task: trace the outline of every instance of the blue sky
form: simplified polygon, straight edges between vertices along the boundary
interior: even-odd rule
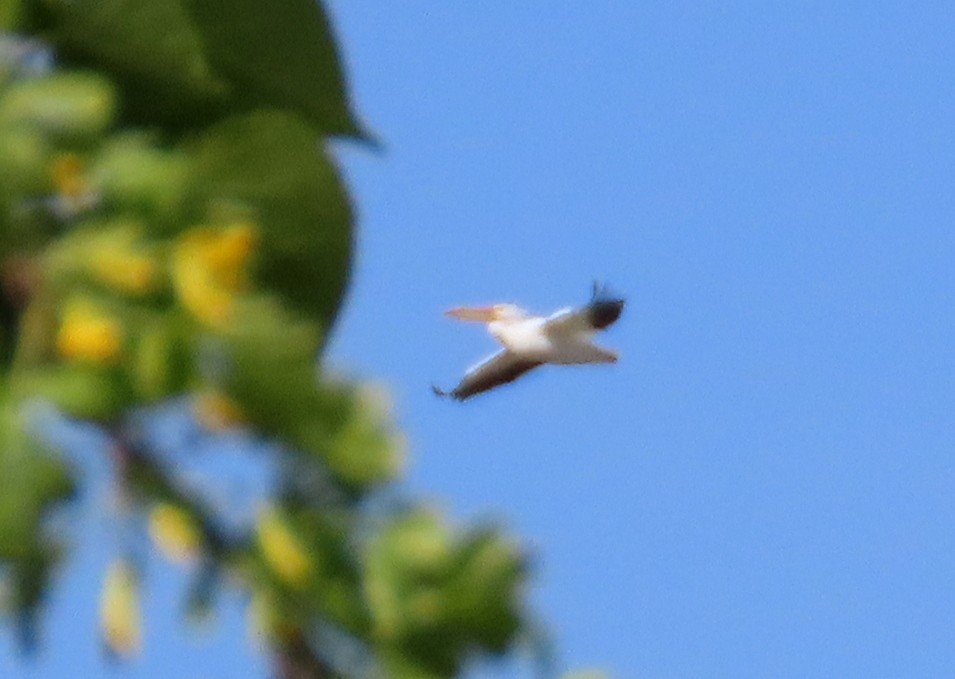
[[[538,559],[534,603],[553,628],[564,665],[606,667],[621,677],[955,677],[955,529],[955,329],[955,198],[955,10],[940,2],[913,8],[895,3],[577,3],[387,3],[333,2],[359,109],[387,144],[380,158],[349,147],[343,155],[362,216],[358,278],[333,353],[345,364],[389,383],[413,444],[412,488],[438,498],[458,516],[500,516],[532,545]],[[480,329],[444,319],[440,310],[464,302],[515,301],[542,312],[584,300],[595,276],[629,297],[626,314],[603,340],[623,353],[615,368],[543,369],[525,381],[459,406],[432,398],[429,382],[453,383],[462,369],[494,347]]]
[[[621,679],[897,677],[955,677],[955,396],[955,191],[955,9],[946,3],[729,3],[455,3],[331,1],[359,113],[384,142],[384,153],[337,144],[361,217],[355,283],[330,353],[333,365],[388,385],[412,447],[407,492],[431,499],[461,521],[496,518],[527,542],[536,559],[532,606],[552,628],[562,668],[603,667]],[[444,319],[442,309],[459,304],[510,301],[540,312],[585,301],[595,277],[627,297],[625,316],[602,340],[623,355],[615,367],[543,369],[519,383],[461,405],[434,398],[430,383],[453,384],[463,369],[494,348],[480,328]],[[150,584],[145,655],[116,676],[260,677],[265,666],[246,644],[235,602],[201,643],[177,625],[182,572],[157,567]],[[94,626],[98,584],[90,580],[110,555],[105,537],[82,549],[54,598],[48,649],[32,666],[13,662],[8,634],[0,637],[0,675],[49,677],[78,666],[100,668]],[[517,676],[519,663],[476,667],[475,677]],[[83,530],[104,534],[95,516],[84,519]]]

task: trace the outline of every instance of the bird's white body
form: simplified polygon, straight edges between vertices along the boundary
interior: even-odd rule
[[[510,318],[494,321],[488,324],[488,332],[514,354],[537,360],[542,363],[548,363],[565,365],[613,362],[618,358],[613,352],[599,347],[593,343],[594,331],[583,323],[561,323],[562,320],[569,319],[573,311],[569,308],[556,313],[549,317],[531,316],[520,318]]]
[[[491,321],[487,326],[488,332],[504,346],[516,353],[531,355],[545,355],[552,350],[551,343],[543,332],[544,319],[540,317],[523,318]]]
[[[547,317],[533,316],[513,305],[501,304],[490,307],[461,307],[450,310],[447,314],[458,319],[485,322],[491,335],[505,348],[468,370],[460,384],[449,395],[461,400],[513,380],[539,365],[550,363],[562,365],[601,363],[613,363],[617,361],[617,353],[594,344],[593,338],[596,331],[605,328],[617,320],[623,308],[623,300],[598,299],[596,291],[591,303],[578,309],[563,309]],[[443,391],[436,388],[436,392],[443,395]]]

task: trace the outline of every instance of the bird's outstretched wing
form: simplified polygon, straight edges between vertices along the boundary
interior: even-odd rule
[[[589,303],[576,309],[566,308],[554,313],[545,320],[545,330],[549,332],[566,333],[591,332],[604,329],[618,320],[624,307],[624,300],[607,296],[604,290],[595,283],[592,297]]]
[[[506,349],[500,351],[468,370],[458,385],[450,393],[433,386],[433,391],[440,396],[449,396],[457,400],[463,400],[501,385],[511,382],[536,367],[540,366],[542,362],[524,358]]]

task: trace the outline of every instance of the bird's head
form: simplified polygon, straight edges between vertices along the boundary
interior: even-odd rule
[[[457,307],[444,312],[449,316],[461,320],[488,323],[521,319],[527,316],[524,310],[512,304],[496,304],[491,306],[479,307]]]

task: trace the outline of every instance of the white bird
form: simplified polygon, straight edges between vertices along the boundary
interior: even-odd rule
[[[593,335],[614,323],[620,317],[624,304],[623,300],[604,296],[595,284],[591,302],[577,309],[564,308],[547,317],[535,316],[512,304],[500,304],[484,307],[458,307],[447,311],[446,315],[462,320],[486,323],[490,334],[502,344],[504,348],[468,370],[459,384],[449,392],[433,386],[435,394],[462,400],[515,380],[529,371],[545,363],[565,365],[573,364],[614,363],[618,360],[617,352],[593,344]]]

